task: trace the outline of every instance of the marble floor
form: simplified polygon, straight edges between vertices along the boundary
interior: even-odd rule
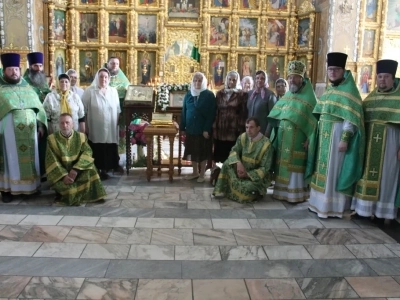
[[[10,204],[0,204],[0,299],[111,299],[152,300],[253,299],[348,299],[359,298],[400,299],[400,227],[397,221],[388,226],[366,219],[319,219],[307,209],[307,204],[294,205],[271,200],[270,194],[252,205],[240,204],[225,199],[217,200],[211,198],[212,187],[207,183],[188,182],[176,174],[174,183],[169,183],[167,173],[146,182],[144,169],[135,169],[123,177],[113,176],[104,182],[108,195],[105,202],[77,207],[60,207],[53,204],[54,193],[44,186],[41,196],[34,198],[18,198]]]

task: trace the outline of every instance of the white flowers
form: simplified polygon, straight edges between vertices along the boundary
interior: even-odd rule
[[[168,107],[170,103],[169,102],[169,96],[170,92],[177,91],[186,91],[190,88],[190,84],[189,83],[177,84],[173,84],[161,83],[157,88],[158,96],[157,101],[157,105],[162,108],[160,110],[165,111]]]

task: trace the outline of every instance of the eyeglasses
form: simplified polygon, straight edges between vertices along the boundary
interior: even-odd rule
[[[343,69],[339,67],[330,67],[326,70],[328,70],[328,72],[335,72],[335,73],[340,71],[341,70]]]

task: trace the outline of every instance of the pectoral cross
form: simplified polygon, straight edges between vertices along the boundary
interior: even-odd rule
[[[378,141],[382,139],[379,134],[379,133],[374,137],[372,138],[375,139],[375,142],[378,143],[380,142]]]
[[[368,172],[371,173],[372,177],[376,177],[374,176],[378,173],[375,169],[375,168],[371,171]]]

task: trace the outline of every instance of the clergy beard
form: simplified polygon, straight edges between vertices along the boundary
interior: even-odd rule
[[[33,85],[37,87],[45,87],[47,83],[47,80],[45,75],[43,71],[37,71],[30,69],[28,71],[28,76]]]
[[[114,76],[118,74],[119,70],[120,69],[112,70],[108,69],[110,73],[111,76]]]
[[[19,83],[21,78],[19,76],[18,79],[11,78],[4,74],[3,77],[6,82],[11,84],[15,84]]]
[[[301,86],[297,86],[296,84],[292,83],[289,85],[289,88],[290,92],[294,93],[298,92]]]
[[[330,82],[333,86],[337,86],[341,83],[343,83],[341,82],[345,79],[343,78],[339,78],[341,79],[333,80],[335,81],[329,80]]]

